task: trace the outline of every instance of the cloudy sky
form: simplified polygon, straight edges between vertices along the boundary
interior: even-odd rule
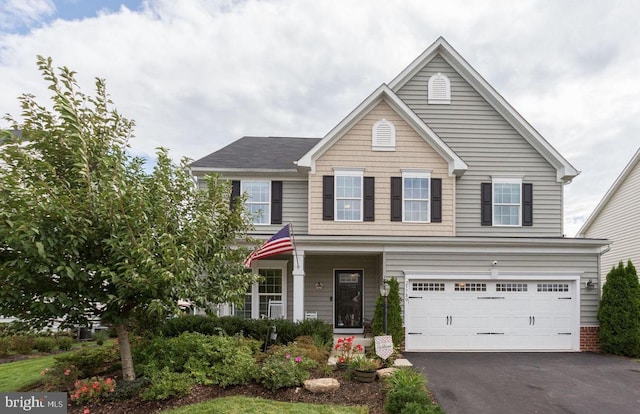
[[[638,1],[526,0],[510,1],[338,0],[227,0],[0,0],[0,113],[19,114],[17,97],[24,92],[33,93],[44,101],[49,95],[34,63],[38,54],[54,58],[54,64],[76,70],[84,93],[92,93],[94,77],[103,77],[118,110],[137,124],[131,151],[151,159],[157,146],[169,147],[173,158],[199,158],[244,135],[322,137],[380,84],[391,80],[439,36],[444,36],[461,55],[582,173],[565,190],[565,234],[573,236],[640,145],[640,32],[637,25],[640,7]]]

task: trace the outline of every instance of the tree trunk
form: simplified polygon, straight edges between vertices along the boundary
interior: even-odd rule
[[[124,381],[132,381],[135,379],[135,375],[132,358],[131,349],[127,328],[124,324],[120,324],[115,326],[116,331],[118,338],[119,343],[123,377]]]

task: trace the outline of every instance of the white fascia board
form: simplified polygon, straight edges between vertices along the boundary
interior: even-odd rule
[[[580,173],[552,146],[472,67],[443,37],[439,38],[395,78],[391,81],[390,86],[392,90],[397,91],[403,86],[432,59],[439,54],[469,83],[473,86],[480,95],[484,98],[557,170],[557,182],[567,183]]]
[[[625,167],[601,200],[577,233],[578,237],[586,237],[586,233],[605,207],[637,165],[640,160],[640,149],[638,149],[630,161]]]
[[[449,163],[449,175],[461,176],[469,168],[459,156],[445,144],[443,140],[416,115],[387,85],[382,84],[345,118],[335,127],[319,142],[296,163],[300,167],[306,167],[315,170],[315,161],[359,121],[376,105],[381,101],[385,100],[439,155]]]
[[[402,270],[407,281],[412,279],[451,280],[469,279],[470,280],[507,280],[511,279],[520,280],[566,280],[579,282],[582,276],[583,272],[559,271],[534,271],[530,270],[524,271],[501,270],[497,275],[492,275],[491,269],[484,271],[469,271],[465,270],[455,271],[448,269],[436,270],[438,269],[430,269],[429,271],[419,270]]]

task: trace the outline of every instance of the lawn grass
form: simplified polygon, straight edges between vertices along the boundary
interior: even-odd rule
[[[9,363],[0,364],[0,392],[14,392],[36,383],[42,378],[41,371],[45,369],[53,366],[55,354],[39,357],[31,358]]]
[[[163,411],[163,413],[170,414],[261,414],[368,414],[368,408],[360,406],[354,407],[331,405],[308,404],[300,403],[291,403],[248,397],[235,396],[229,397],[217,398],[200,403],[186,406],[171,410]]]
[[[14,392],[35,384],[42,378],[41,372],[46,368],[52,367],[55,362],[54,357],[61,354],[52,355],[36,356],[30,358],[4,364],[0,364],[0,392]],[[72,351],[91,345],[95,344],[93,341],[88,343],[75,343],[72,347]],[[114,340],[107,340],[103,346],[112,346]]]

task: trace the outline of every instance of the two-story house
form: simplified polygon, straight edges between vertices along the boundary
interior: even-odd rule
[[[244,137],[190,165],[196,178],[215,171],[233,182],[234,194],[247,193],[246,209],[255,214],[255,235],[267,238],[291,222],[295,236],[296,252],[253,262],[253,270],[263,275],[265,280],[248,290],[244,308],[227,307],[222,311],[256,319],[267,312],[268,300],[283,301],[286,319],[301,320],[308,311],[334,326],[335,333],[361,333],[364,321],[372,319],[380,285],[386,277],[400,281],[405,329],[405,349],[411,351],[444,350],[588,350],[597,335],[598,290],[587,287],[588,280],[598,281],[598,259],[607,241],[563,237],[563,187],[579,173],[481,77],[444,39],[440,38],[388,84],[382,84],[323,138]]]

